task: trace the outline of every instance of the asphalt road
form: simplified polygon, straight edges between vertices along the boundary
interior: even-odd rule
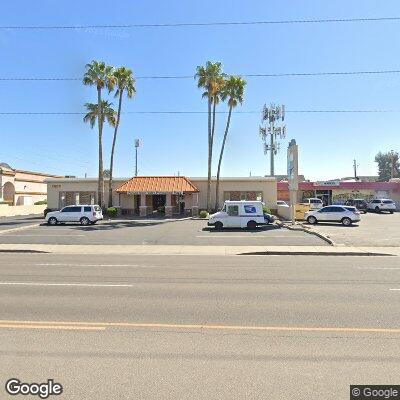
[[[4,217],[0,217],[0,231],[24,227],[33,225],[38,224],[43,222],[43,216],[41,215],[31,215],[27,216]]]
[[[225,245],[240,246],[264,245],[277,246],[302,246],[327,245],[326,242],[315,236],[302,232],[296,232],[279,228],[275,225],[270,225],[251,231],[240,229],[226,229],[222,231],[216,231],[212,228],[207,227],[207,221],[199,220],[185,220],[173,222],[137,221],[127,221],[118,222],[112,221],[101,221],[95,225],[83,227],[75,224],[52,226],[42,223],[42,225],[27,229],[0,233],[0,243],[35,244],[80,244],[84,245],[93,244],[124,245],[198,245],[221,246]]]
[[[312,228],[324,235],[330,237],[335,243],[350,246],[377,247],[396,247],[400,245],[400,212],[392,214],[386,213],[377,214],[373,213],[361,214],[361,221],[357,224],[347,227],[340,224],[335,224],[319,223]]]
[[[0,375],[4,383],[9,377],[17,377],[26,382],[40,382],[53,378],[64,386],[64,399],[232,399],[308,399],[312,398],[337,399],[348,398],[350,384],[399,383],[400,363],[400,260],[396,257],[237,256],[233,257],[97,256],[42,254],[3,254],[0,259]]]

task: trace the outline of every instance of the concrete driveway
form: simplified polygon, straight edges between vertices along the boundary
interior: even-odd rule
[[[256,246],[260,245],[277,246],[323,246],[328,244],[322,239],[304,232],[298,232],[282,229],[275,225],[269,225],[253,231],[238,229],[229,229],[217,231],[207,226],[207,220],[182,220],[173,222],[157,221],[101,221],[93,226],[81,226],[76,224],[51,226],[44,224],[21,230],[0,233],[0,243],[7,244],[28,244],[103,245],[188,245],[211,246]]]
[[[360,223],[348,227],[338,224],[319,223],[310,229],[317,231],[333,240],[337,244],[352,246],[383,247],[395,247],[400,246],[400,212],[393,214],[384,213],[380,214],[372,213],[362,214]]]

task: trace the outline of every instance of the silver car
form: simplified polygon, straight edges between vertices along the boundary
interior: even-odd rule
[[[313,224],[320,222],[339,222],[346,226],[350,226],[354,222],[359,222],[361,218],[360,219],[360,214],[356,208],[357,207],[345,206],[337,206],[333,205],[324,207],[318,210],[313,210],[305,213],[305,219],[308,223]]]

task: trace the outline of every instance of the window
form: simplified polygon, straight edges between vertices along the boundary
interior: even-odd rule
[[[94,206],[94,210],[97,211],[101,211],[101,210],[100,206]]]
[[[244,205],[244,207],[245,213],[254,214],[256,214],[256,207],[253,205]]]
[[[227,200],[234,201],[244,200],[247,201],[263,201],[263,193],[260,191],[225,191],[223,197],[225,202]]]
[[[384,200],[383,203],[386,204],[393,204],[393,201],[391,200]]]
[[[319,199],[310,199],[310,203],[313,204],[320,204],[323,202]]]
[[[330,212],[334,212],[333,209],[337,207],[327,206],[329,207],[325,207],[319,210],[319,212],[324,213]]]
[[[379,200],[374,200],[370,203],[378,204],[376,203],[381,203],[381,201]]]
[[[228,205],[227,210],[228,215],[231,216],[238,216],[239,214],[239,207],[236,205]]]
[[[80,213],[81,211],[81,207],[70,207],[69,206],[70,210],[69,212],[73,212]]]
[[[330,207],[331,209],[330,213],[331,212],[342,212],[345,210],[341,207]]]
[[[87,206],[84,207],[84,212],[91,212],[91,207]]]
[[[72,210],[76,207],[66,207],[62,209],[61,212],[72,212]]]

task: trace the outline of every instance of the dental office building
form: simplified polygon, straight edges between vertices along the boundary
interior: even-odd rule
[[[120,208],[122,214],[147,216],[162,210],[167,215],[185,214],[192,215],[197,215],[199,210],[207,209],[207,178],[200,177],[170,176],[139,176],[128,179],[118,178],[113,180],[113,205]],[[277,192],[277,183],[274,177],[233,177],[229,178],[220,178],[219,197],[220,207],[225,200],[261,200],[272,210],[276,210]],[[97,204],[97,178],[48,178],[47,183],[47,191],[48,207],[52,209],[59,209],[67,205],[80,204]],[[213,209],[215,204],[216,178],[212,178],[211,187],[211,204]],[[108,201],[108,180],[105,178],[105,192],[104,199]]]

